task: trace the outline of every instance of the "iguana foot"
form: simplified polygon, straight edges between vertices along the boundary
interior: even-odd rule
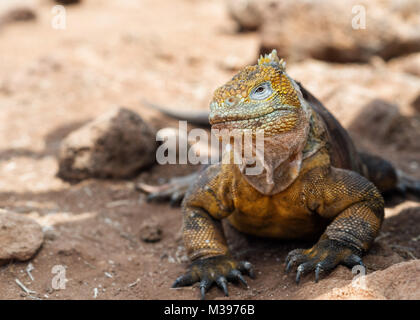
[[[254,272],[251,263],[245,261],[237,262],[228,256],[221,255],[219,256],[196,260],[191,264],[187,273],[177,278],[172,286],[173,288],[192,285],[196,282],[200,282],[201,299],[205,299],[205,294],[210,287],[215,283],[221,288],[226,296],[228,295],[227,281],[239,281],[247,287],[249,287],[242,273],[247,273],[252,278],[254,278]]]
[[[169,200],[171,205],[179,205],[184,197],[188,189],[191,184],[197,177],[197,173],[195,173],[182,177],[177,177],[173,178],[167,183],[162,185],[156,186],[150,185],[140,182],[135,186],[141,191],[147,193],[147,201],[162,200]]]
[[[336,240],[325,239],[320,241],[311,248],[309,249],[296,249],[291,251],[286,258],[286,273],[288,273],[294,265],[298,265],[296,277],[296,283],[299,284],[301,276],[306,273],[313,271],[315,271],[315,282],[318,282],[320,273],[334,269],[339,264],[343,264],[351,268],[356,265],[364,266],[359,252],[352,248]]]

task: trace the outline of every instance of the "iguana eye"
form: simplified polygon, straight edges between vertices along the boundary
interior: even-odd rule
[[[250,98],[254,99],[255,100],[262,100],[268,98],[273,92],[271,85],[269,82],[265,82],[265,83],[260,84],[254,88],[250,94]]]

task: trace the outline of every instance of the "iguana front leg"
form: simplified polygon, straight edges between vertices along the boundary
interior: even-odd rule
[[[373,241],[378,234],[383,220],[384,212],[384,204],[382,196],[374,185],[363,177],[354,172],[346,170],[333,168],[317,168],[307,174],[304,192],[308,207],[323,217],[333,219],[317,243],[311,249],[297,249],[290,252],[286,259],[286,273],[290,270],[293,265],[298,265],[297,269],[296,282],[299,283],[302,274],[315,270],[315,280],[318,281],[321,272],[330,270],[341,264],[351,267],[358,264],[363,265],[361,257],[370,247]]]
[[[228,196],[223,199],[216,198],[215,194],[220,192],[219,188],[224,188],[223,177],[217,175],[218,171],[217,168],[211,167],[199,176],[198,181],[187,194],[182,204],[183,212],[183,236],[188,255],[192,262],[187,273],[177,278],[173,285],[175,287],[192,285],[196,282],[200,282],[201,299],[204,299],[206,291],[215,283],[223,290],[228,297],[227,281],[240,281],[247,287],[247,283],[242,274],[246,273],[252,277],[254,276],[253,267],[248,261],[237,261],[230,255],[220,220],[228,216],[232,211],[232,204]]]

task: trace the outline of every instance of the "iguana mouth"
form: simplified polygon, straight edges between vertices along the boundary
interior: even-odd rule
[[[217,114],[210,113],[209,117],[209,121],[211,125],[222,124],[238,124],[244,122],[248,122],[255,123],[260,120],[265,119],[277,113],[279,117],[283,116],[288,115],[292,112],[295,113],[296,109],[292,106],[284,105],[264,114],[252,115],[245,118],[239,116],[235,117],[235,115],[227,116],[223,115],[223,116]]]
[[[220,116],[210,114],[209,119],[210,124],[212,125],[216,124],[231,123],[236,123],[244,121],[255,120],[263,118],[280,110],[274,110],[272,111],[261,115],[257,115],[245,118],[239,117],[230,119],[229,117],[218,117]]]

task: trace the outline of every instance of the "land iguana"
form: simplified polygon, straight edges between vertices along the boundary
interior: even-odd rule
[[[318,100],[300,84],[287,75],[284,61],[279,59],[274,49],[269,55],[261,56],[257,65],[245,67],[227,83],[215,91],[210,107],[209,121],[213,129],[233,129],[257,131],[264,129],[264,156],[259,158],[264,168],[262,173],[250,176],[245,173],[246,165],[221,162],[207,166],[200,172],[167,185],[162,188],[142,185],[141,189],[151,192],[150,198],[172,195],[176,198],[182,197],[183,227],[183,241],[189,257],[192,261],[187,273],[177,278],[172,287],[188,286],[198,281],[202,299],[215,282],[228,296],[227,281],[239,281],[246,284],[243,274],[254,277],[253,265],[246,261],[238,261],[230,254],[220,221],[225,218],[239,231],[256,236],[286,239],[319,239],[310,249],[293,249],[286,258],[286,272],[297,266],[296,280],[298,284],[303,273],[314,272],[317,282],[321,273],[334,269],[339,263],[348,266],[363,265],[361,256],[368,251],[379,231],[384,217],[384,201],[381,193],[396,189],[420,193],[420,182],[410,179],[398,171],[388,162],[376,156],[358,152],[346,131]],[[224,153],[223,157],[234,157],[232,150]]]

